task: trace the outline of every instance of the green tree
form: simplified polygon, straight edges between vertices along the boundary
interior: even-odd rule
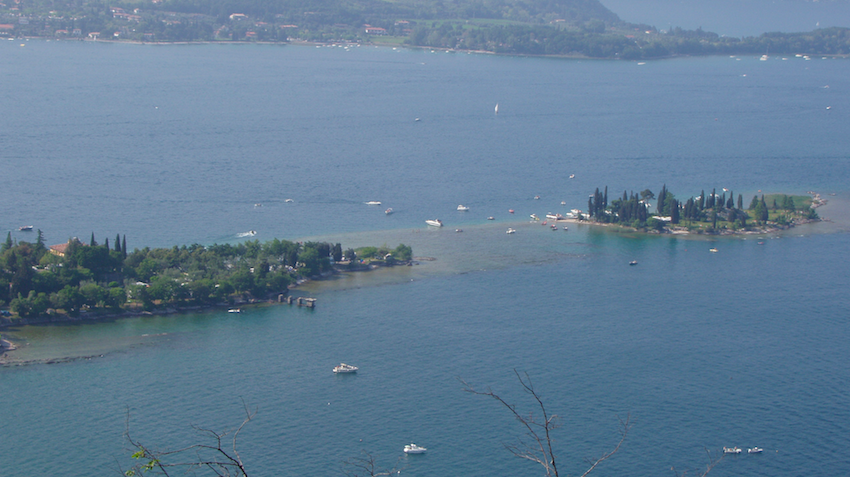
[[[12,248],[13,244],[13,242],[11,236],[11,232],[7,232],[7,238],[6,240],[0,248],[0,252],[4,252]]]

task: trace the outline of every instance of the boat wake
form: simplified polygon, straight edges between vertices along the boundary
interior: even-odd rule
[[[257,235],[257,232],[253,230],[250,230],[250,231],[239,233],[236,234],[236,236],[240,238],[247,237],[251,237]]]

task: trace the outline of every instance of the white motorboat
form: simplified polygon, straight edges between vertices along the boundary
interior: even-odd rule
[[[743,451],[738,447],[736,446],[734,447],[723,447],[723,453],[726,454],[739,454]]]
[[[574,216],[581,216],[579,215],[583,212],[579,209],[571,209],[570,213],[571,212]]]
[[[571,179],[573,179],[575,176],[575,174],[572,174],[568,177]]]
[[[486,219],[489,220],[494,220],[494,217],[492,216],[490,216]]]
[[[752,447],[754,448],[749,448],[748,451],[749,454],[755,454],[762,453],[763,451],[763,449],[758,447]]]
[[[427,225],[437,227],[442,227],[443,225],[442,221],[439,219],[430,219],[425,221]]]
[[[561,201],[560,205],[565,206],[566,204],[566,202],[565,201]]]
[[[498,115],[499,109],[499,105],[497,102],[494,109],[496,115],[497,113]]]
[[[388,215],[392,214],[394,212],[392,208],[389,208],[385,210],[385,214]]]
[[[19,227],[19,231],[32,231],[34,227],[35,226],[29,225],[25,225],[27,226],[23,226]]]
[[[367,205],[379,205],[383,204],[379,201],[369,201],[364,203]]]
[[[508,228],[506,232],[508,234],[512,234],[516,233],[516,230],[512,228]]]
[[[639,263],[635,260],[631,261],[629,263],[630,266],[634,266],[638,264]]]
[[[470,210],[469,207],[462,205],[458,205],[457,207],[457,211],[468,211]]]
[[[359,368],[355,366],[346,364],[341,362],[340,365],[334,367],[333,372],[338,374],[343,373],[356,373]]]
[[[549,220],[563,220],[567,218],[562,215],[563,214],[557,213],[555,214],[551,213],[547,213],[546,218]]]
[[[239,308],[228,309],[228,313],[241,313],[241,309]]]
[[[428,449],[417,445],[413,443],[412,443],[408,445],[405,445],[404,450],[405,453],[410,454],[421,454],[426,452],[427,450]]]
[[[289,198],[290,199],[285,199],[284,203],[293,203],[294,201],[293,199]]]
[[[540,220],[538,216],[535,214],[530,214],[531,221],[532,220],[536,221]]]

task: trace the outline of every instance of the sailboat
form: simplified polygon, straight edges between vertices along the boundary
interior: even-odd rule
[[[498,114],[499,110],[499,105],[500,104],[496,103],[495,108],[495,114]]]

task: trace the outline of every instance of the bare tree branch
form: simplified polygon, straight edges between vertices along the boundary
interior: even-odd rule
[[[486,396],[494,399],[510,411],[526,430],[526,435],[532,442],[527,442],[520,439],[517,444],[509,445],[505,444],[506,449],[514,455],[540,464],[544,468],[546,477],[558,477],[558,470],[553,445],[554,438],[551,433],[559,427],[560,418],[554,414],[550,416],[528,373],[521,373],[514,369],[515,374],[523,389],[537,404],[541,417],[536,417],[532,411],[527,416],[520,413],[514,404],[510,404],[488,387],[483,391],[479,391],[462,379],[458,378],[464,386],[464,391],[477,395]],[[624,421],[620,419],[621,438],[614,449],[593,461],[590,467],[581,477],[587,476],[601,463],[614,455],[620,448],[625,440],[631,426],[629,417]]]
[[[237,429],[233,431],[230,444],[231,450],[226,450],[224,441],[232,431],[217,432],[213,430],[195,426],[191,426],[197,431],[211,440],[214,444],[195,444],[174,450],[158,450],[150,448],[132,437],[130,433],[130,414],[128,409],[125,424],[125,439],[134,453],[130,456],[137,461],[130,469],[121,472],[126,476],[131,477],[152,471],[161,475],[169,476],[169,469],[180,468],[188,470],[195,468],[206,468],[215,474],[222,477],[229,476],[249,477],[237,449],[237,441],[239,433],[253,418],[258,410],[250,410],[243,400],[245,418]]]
[[[725,454],[721,451],[717,451],[713,454],[708,448],[704,448],[706,453],[709,461],[707,465],[705,470],[701,473],[694,475],[697,477],[704,477],[709,474],[709,472],[725,458]],[[673,466],[671,469],[677,477],[686,477],[687,473],[687,469],[680,474]]]
[[[344,472],[347,477],[370,477],[387,476],[400,473],[402,469],[398,468],[401,458],[397,459],[396,464],[389,470],[379,469],[376,457],[369,453],[364,452],[364,457],[359,457],[351,458],[343,462]],[[353,471],[348,469],[353,467]]]

